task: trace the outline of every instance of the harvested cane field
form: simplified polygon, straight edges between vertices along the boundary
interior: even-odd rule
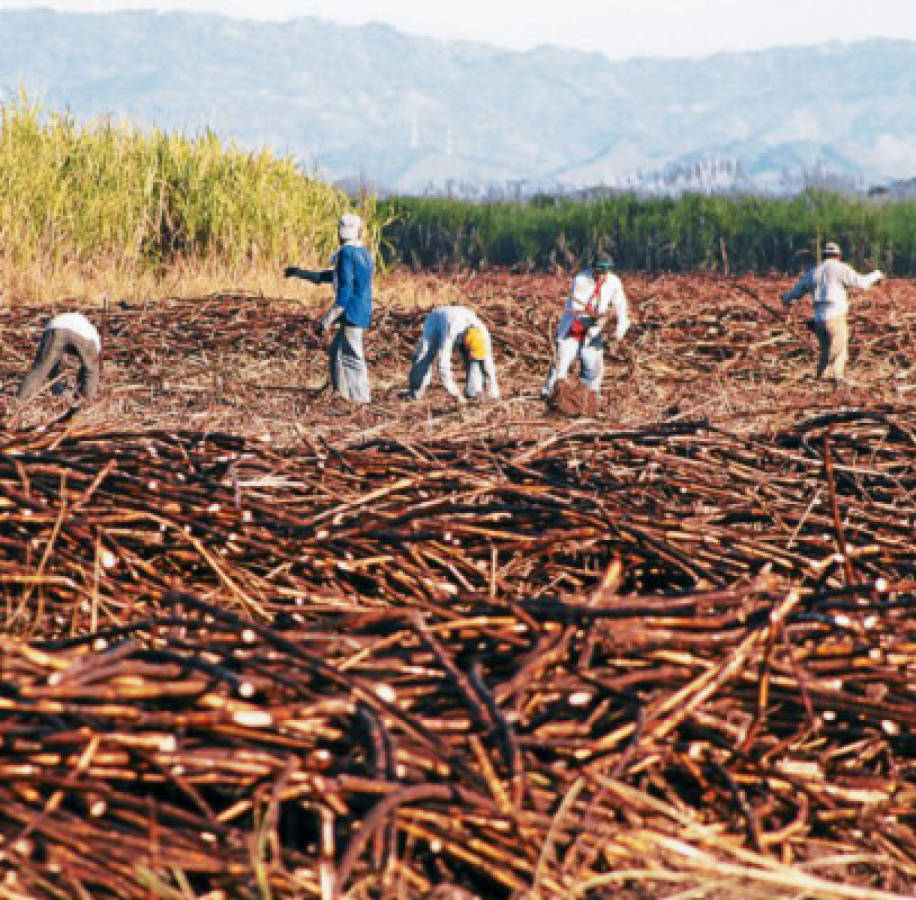
[[[786,318],[777,299],[789,279],[626,276],[634,327],[622,344],[608,347],[604,399],[591,417],[548,412],[537,398],[552,355],[550,338],[567,278],[500,275],[386,279],[367,346],[377,403],[348,411],[325,391],[325,357],[308,324],[316,308],[241,293],[110,308],[101,328],[106,346],[103,398],[84,410],[46,392],[22,410],[12,398],[48,312],[19,306],[0,308],[0,377],[5,407],[0,432],[0,570],[4,632],[0,674],[0,897],[642,898],[904,898],[916,889],[916,283],[893,280],[852,301],[850,386],[837,391],[816,385],[809,304]],[[437,386],[418,404],[404,400],[405,375],[424,312],[402,298],[423,292],[476,306],[493,331],[503,401],[457,408]]]

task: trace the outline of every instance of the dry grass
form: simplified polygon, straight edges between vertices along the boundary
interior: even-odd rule
[[[0,253],[0,306],[67,305],[92,308],[103,306],[106,298],[111,302],[143,303],[166,298],[201,297],[219,293],[251,293],[259,296],[292,298],[319,305],[328,301],[327,289],[302,281],[283,278],[282,268],[249,263],[235,267],[214,259],[180,261],[158,268],[138,265],[122,258],[98,258],[88,263],[77,261],[54,264],[45,261],[26,267],[14,264]],[[444,304],[465,302],[459,283],[434,276],[418,276],[400,272],[382,273],[376,278],[376,301],[380,306],[410,309],[427,309]],[[309,265],[309,260],[289,259],[288,264]]]
[[[227,285],[238,285],[249,291],[267,296],[279,296],[292,293],[306,297],[318,291],[306,282],[298,282],[295,288],[283,276],[281,270],[250,264],[234,267],[213,260],[178,262],[159,269],[133,264],[121,258],[108,260],[98,259],[90,263],[70,262],[62,265],[38,264],[24,268],[0,259],[0,276],[3,286],[3,303],[14,306],[27,305],[60,305],[64,302],[82,307],[100,307],[106,298],[111,302],[142,303],[154,299],[173,297],[200,297],[225,290]]]

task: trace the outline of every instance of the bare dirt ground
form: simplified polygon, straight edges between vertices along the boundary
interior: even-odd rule
[[[894,280],[852,300],[852,388],[817,385],[808,306],[787,317],[777,301],[789,278],[625,277],[635,327],[621,344],[608,346],[604,398],[595,416],[554,416],[538,399],[568,278],[498,274],[443,277],[398,274],[384,280],[367,344],[376,402],[360,410],[336,402],[325,389],[325,355],[308,326],[318,307],[238,293],[111,307],[100,320],[106,349],[103,396],[84,408],[46,392],[22,409],[12,399],[49,310],[0,308],[0,895],[14,897],[307,898],[770,898],[900,900],[916,893],[916,282]],[[419,404],[404,399],[407,366],[426,309],[432,303],[469,302],[491,326],[504,399],[458,409],[438,386]]]

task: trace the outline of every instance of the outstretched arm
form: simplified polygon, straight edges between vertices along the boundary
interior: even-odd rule
[[[309,270],[290,266],[284,269],[284,277],[293,277],[303,279],[311,282],[315,284],[326,283],[331,283],[333,279],[333,269],[321,270]]]
[[[847,279],[845,281],[846,287],[853,288],[860,290],[867,290],[884,277],[884,273],[880,270],[876,270],[866,275],[861,275],[850,267]]]

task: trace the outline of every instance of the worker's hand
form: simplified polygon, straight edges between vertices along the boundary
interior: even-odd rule
[[[463,394],[459,393],[455,397],[456,403],[458,407],[463,407],[467,405],[467,400]]]
[[[327,343],[329,330],[326,324],[321,318],[312,322],[312,331],[314,338],[320,345],[324,345]]]
[[[885,279],[885,273],[880,269],[875,271],[875,279],[876,283]]]
[[[615,331],[615,340],[620,341],[623,339],[629,329],[630,325],[629,321],[621,321],[623,322],[618,322]]]

